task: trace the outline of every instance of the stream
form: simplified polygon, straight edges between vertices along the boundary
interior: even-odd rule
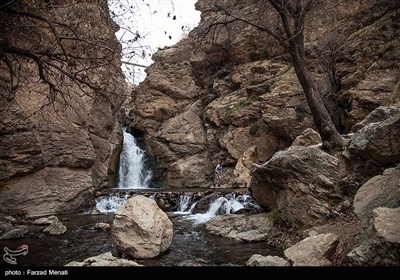
[[[273,255],[283,256],[281,252],[276,248],[270,246],[263,242],[248,243],[211,235],[206,232],[204,223],[205,215],[199,214],[192,215],[187,212],[176,211],[167,213],[173,223],[174,233],[171,246],[165,253],[153,259],[141,260],[134,260],[141,264],[147,266],[180,266],[188,264],[213,266],[217,265],[230,266],[243,266],[252,254]],[[48,236],[41,231],[45,227],[30,225],[28,237],[10,240],[0,241],[0,247],[16,248],[21,245],[25,244],[29,246],[29,253],[25,256],[18,257],[18,265],[27,266],[63,266],[72,261],[81,261],[87,258],[111,251],[117,257],[117,250],[112,244],[110,231],[102,231],[94,227],[97,222],[105,222],[112,223],[113,213],[99,215],[79,214],[66,217],[58,216],[68,230],[62,236]],[[211,214],[203,213],[209,216]]]
[[[146,152],[139,147],[135,138],[123,128],[123,147],[120,157],[119,171],[116,186],[106,195],[96,198],[95,205],[97,215],[90,214],[91,210],[85,213],[58,216],[59,220],[67,227],[67,231],[61,236],[50,236],[43,233],[44,226],[29,225],[28,233],[22,238],[6,240],[0,240],[0,248],[8,248],[14,250],[22,245],[29,245],[29,251],[27,255],[18,257],[18,265],[27,266],[63,266],[72,261],[82,261],[87,258],[111,251],[113,255],[117,257],[117,250],[112,244],[110,231],[105,231],[95,228],[96,224],[100,222],[112,223],[114,211],[132,195],[141,194],[155,200],[162,210],[167,213],[173,224],[174,231],[172,243],[169,249],[161,255],[153,259],[143,260],[134,260],[141,264],[147,266],[163,266],[202,265],[214,266],[218,265],[231,266],[243,266],[250,257],[254,254],[282,256],[282,252],[264,242],[248,243],[211,235],[205,231],[205,222],[218,215],[225,215],[234,213],[241,210],[257,210],[258,206],[244,190],[213,190],[203,189],[177,190],[166,189],[162,190],[151,188],[152,170],[146,167]],[[201,201],[207,197],[211,199]]]

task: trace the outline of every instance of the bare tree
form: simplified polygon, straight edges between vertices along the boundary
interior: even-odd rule
[[[265,33],[275,39],[284,50],[289,53],[297,76],[306,97],[309,106],[313,116],[314,121],[323,141],[323,148],[329,151],[341,149],[343,145],[343,139],[336,129],[332,121],[329,113],[324,104],[312,73],[309,69],[308,63],[305,55],[304,38],[304,31],[306,27],[306,18],[318,2],[314,0],[259,0],[254,2],[258,2],[260,11],[266,11],[275,12],[279,19],[279,23],[277,28],[273,28],[264,24],[262,25],[242,15],[236,15],[234,9],[229,9],[223,5],[216,5],[216,7],[224,13],[226,17],[211,24],[208,30],[214,30],[218,26],[225,26],[234,22],[241,22],[253,27]]]
[[[78,9],[74,9],[74,13],[68,8],[78,3],[74,1],[29,1],[7,0],[0,2],[0,77],[1,97],[11,100],[15,92],[21,84],[20,79],[22,75],[28,76],[23,65],[29,65],[37,72],[31,76],[40,78],[34,82],[46,85],[48,92],[44,106],[52,104],[56,101],[67,106],[70,98],[75,98],[83,94],[92,97],[98,97],[109,99],[115,92],[110,86],[114,74],[121,73],[118,61],[121,47],[106,30],[101,30],[105,33],[92,31],[85,21],[87,16],[84,9],[77,15]],[[103,2],[102,13],[108,13],[107,3]],[[115,29],[110,32],[117,31],[117,27],[114,23]]]

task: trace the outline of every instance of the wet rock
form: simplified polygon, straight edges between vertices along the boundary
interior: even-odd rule
[[[112,240],[118,251],[125,253],[135,258],[152,258],[167,250],[171,245],[173,233],[173,226],[167,215],[158,207],[155,201],[140,195],[128,199],[116,212],[112,228]]]
[[[351,202],[347,200],[345,200],[340,204],[341,208],[341,211],[344,212],[351,208]]]
[[[102,213],[96,208],[92,210],[90,214],[91,215],[103,215],[103,213]]]
[[[220,194],[216,193],[212,193],[207,195],[198,201],[196,203],[194,207],[192,212],[193,214],[202,213],[206,213],[210,207],[211,203],[217,200],[220,196]]]
[[[236,240],[245,241],[258,241],[265,240],[272,236],[273,226],[272,222],[269,220],[267,212],[254,215],[244,215],[240,214],[236,215],[226,215],[218,216],[210,220],[206,224],[206,230],[211,234],[231,238]]]
[[[177,264],[178,267],[182,266],[187,267],[192,267],[205,266],[209,265],[209,263],[202,259],[189,259],[191,260],[186,260],[182,261]]]
[[[28,227],[23,225],[19,226],[13,226],[8,229],[1,237],[0,235],[0,240],[14,239],[23,237],[27,232],[28,234]]]
[[[300,135],[296,137],[297,138],[293,141],[292,146],[310,146],[320,144],[322,143],[322,140],[318,132],[317,132],[311,128],[308,128]]]
[[[371,123],[358,130],[353,136],[351,140],[348,148],[351,153],[358,155],[366,160],[370,160],[380,165],[388,165],[400,162],[400,141],[397,140],[400,139],[400,114],[397,114],[383,121]]]
[[[32,223],[35,225],[49,225],[55,222],[58,222],[59,221],[57,217],[55,216],[50,216],[48,217],[44,217],[37,219]]]
[[[12,216],[5,216],[4,219],[12,223],[16,223],[17,221],[17,219]]]
[[[326,234],[320,234],[315,236],[309,237],[292,246],[284,251],[285,257],[295,266],[331,266],[332,264],[330,260],[329,260],[334,253],[339,242],[338,236],[331,233]]]
[[[386,207],[391,208],[400,206],[400,164],[395,168],[387,169],[380,175],[374,177],[365,183],[357,192],[354,198],[354,212],[362,222],[363,225],[367,225],[374,209],[378,207]]]
[[[103,231],[111,231],[111,225],[109,223],[99,222],[101,223],[96,223],[95,226],[96,229],[99,229]]]
[[[111,252],[107,252],[97,256],[91,257],[86,259],[81,262],[73,261],[65,265],[66,266],[91,266],[95,267],[100,266],[142,266],[137,263],[131,260],[120,258],[113,257]]]
[[[169,211],[171,211],[173,207],[169,204],[170,203],[162,198],[157,198],[156,196],[155,200],[157,204],[158,207],[162,210],[166,212]]]
[[[6,232],[7,231],[11,228],[13,227],[11,223],[3,221],[0,220],[0,233]]]
[[[57,221],[55,222],[54,222],[49,226],[45,229],[44,228],[44,232],[50,235],[60,235],[64,234],[67,230],[66,226],[61,223],[62,222]]]
[[[280,257],[276,256],[263,256],[259,254],[255,254],[250,257],[250,259],[246,262],[246,266],[290,266],[290,263],[286,260]]]
[[[349,262],[354,265],[371,266],[400,266],[400,208],[392,208],[394,209],[380,207],[373,210],[369,226],[366,230],[361,233],[360,243],[347,255]]]
[[[314,146],[310,147],[293,146],[285,150],[277,153],[267,162],[260,166],[256,166],[252,172],[253,178],[250,186],[253,197],[260,206],[279,209],[282,220],[299,225],[313,225],[320,224],[327,220],[331,213],[331,209],[335,206],[342,200],[339,182],[347,173],[345,165],[343,161],[329,154]]]

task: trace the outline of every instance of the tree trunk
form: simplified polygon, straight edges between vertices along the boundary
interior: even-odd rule
[[[304,28],[305,24],[304,20],[307,3],[303,7],[301,1],[296,1],[293,7],[289,2],[281,1],[283,2],[271,0],[269,1],[280,15],[288,43],[288,50],[291,56],[295,69],[296,74],[304,92],[316,126],[323,142],[323,148],[328,151],[341,150],[343,146],[343,139],[337,131],[318,91],[317,87],[307,66],[304,49]],[[288,20],[292,17],[292,21]]]
[[[296,73],[305,95],[312,114],[314,121],[322,139],[323,143],[323,148],[329,151],[334,150],[338,150],[342,149],[343,145],[343,139],[340,135],[336,129],[326,108],[314,82],[310,73],[308,69],[296,51],[290,51]]]

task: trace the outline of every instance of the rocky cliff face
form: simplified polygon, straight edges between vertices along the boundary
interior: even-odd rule
[[[213,166],[221,159],[224,168],[222,186],[246,186],[248,181],[239,176],[250,171],[243,170],[242,156],[251,148],[256,150],[246,167],[251,168],[252,163],[262,163],[271,158],[274,153],[287,147],[307,128],[313,127],[313,119],[291,63],[281,47],[269,35],[239,21],[227,25],[215,23],[224,19],[222,10],[218,7],[218,3],[244,18],[254,20],[273,28],[278,19],[269,9],[261,16],[257,1],[243,4],[243,1],[211,1],[199,0],[196,7],[202,12],[201,24],[191,32],[189,37],[172,47],[160,50],[154,56],[155,63],[147,69],[148,77],[133,93],[130,108],[130,130],[140,130],[145,136],[146,148],[157,159],[164,171],[159,180],[172,187],[210,187],[213,183]],[[397,59],[400,53],[398,12],[395,8],[393,1],[364,1],[360,2],[344,1],[339,5],[334,1],[324,1],[308,19],[305,32],[306,54],[313,72],[324,94],[324,99],[337,128],[343,133],[349,132],[352,127],[379,105],[399,105],[398,88],[400,69]]]
[[[0,69],[1,82],[0,123],[0,202],[2,211],[17,210],[25,211],[29,215],[41,215],[78,209],[87,202],[93,190],[109,185],[114,172],[118,157],[116,150],[120,142],[119,127],[117,120],[117,113],[124,99],[125,89],[125,82],[120,70],[119,55],[115,55],[111,63],[98,68],[90,77],[90,81],[105,81],[104,93],[88,88],[79,88],[77,84],[65,83],[58,89],[62,92],[68,92],[73,94],[63,96],[57,94],[50,106],[43,106],[48,100],[48,87],[39,80],[39,74],[34,62],[23,58],[19,58],[19,86],[11,93],[6,82],[8,73],[4,63]],[[99,1],[60,1],[54,6],[47,6],[41,2],[32,1],[24,4],[24,11],[34,11],[50,20],[62,21],[75,27],[76,36],[101,44],[107,41],[107,47],[119,54],[120,46],[114,34],[118,27],[111,20],[106,3]],[[82,50],[83,43],[75,42],[65,45],[69,52],[88,58],[97,56],[95,48]],[[31,43],[30,38],[19,37],[17,31],[4,35],[1,40],[22,48]],[[85,64],[76,66],[90,69],[91,61],[87,59]],[[48,45],[49,51],[54,46]]]

